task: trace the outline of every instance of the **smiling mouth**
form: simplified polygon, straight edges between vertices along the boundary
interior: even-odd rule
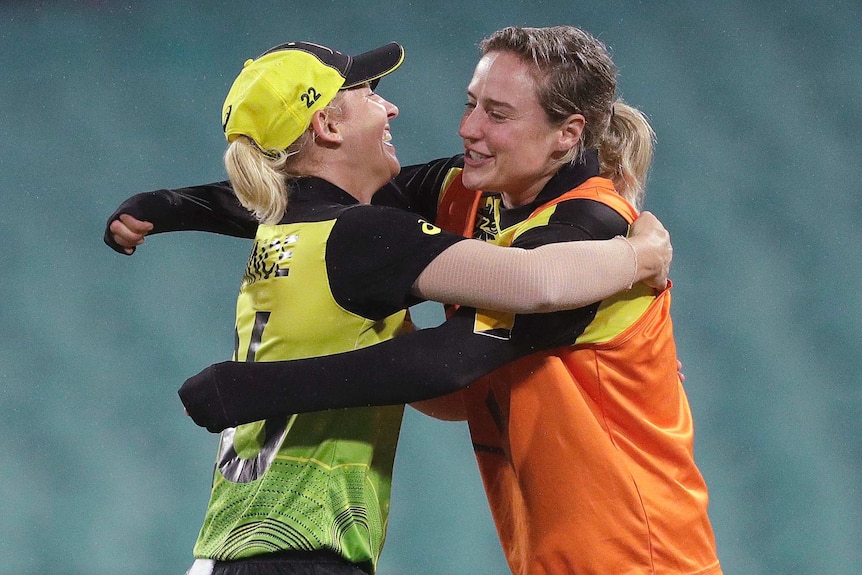
[[[465,157],[472,161],[476,162],[480,162],[491,157],[468,149],[465,153]]]

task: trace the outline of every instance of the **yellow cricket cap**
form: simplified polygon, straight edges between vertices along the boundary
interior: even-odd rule
[[[252,138],[263,151],[275,152],[285,149],[300,137],[310,124],[313,113],[330,103],[339,90],[352,88],[367,83],[374,89],[381,78],[398,68],[404,59],[403,47],[394,42],[356,56],[350,56],[320,45],[306,42],[293,42],[275,46],[256,59],[248,60],[230,89],[223,106],[222,117],[225,136],[230,143],[240,134]]]

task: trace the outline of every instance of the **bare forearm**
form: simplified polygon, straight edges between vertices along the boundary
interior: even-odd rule
[[[613,240],[568,242],[541,246],[535,249],[500,248],[476,241],[463,241],[449,248],[432,262],[422,273],[415,284],[416,293],[425,299],[518,313],[539,313],[578,308],[601,300],[631,286],[638,276],[636,254],[622,237]]]

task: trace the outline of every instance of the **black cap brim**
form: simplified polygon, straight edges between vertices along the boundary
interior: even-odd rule
[[[345,76],[345,81],[341,89],[349,89],[369,82],[374,89],[382,77],[392,72],[400,66],[404,59],[404,51],[402,46],[394,41],[379,48],[365,52],[351,58],[350,64]]]

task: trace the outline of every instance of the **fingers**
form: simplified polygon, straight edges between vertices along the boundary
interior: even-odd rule
[[[639,226],[644,228],[644,231],[654,234],[662,241],[668,243],[667,247],[672,249],[670,245],[670,235],[667,230],[654,214],[648,211],[643,211],[635,221],[632,227],[632,230],[636,230]]]
[[[647,211],[642,211],[638,216],[635,222],[634,226],[643,226],[647,225],[655,227],[663,227],[657,218],[651,212]]]
[[[145,235],[151,231],[154,227],[151,222],[139,220],[131,215],[123,213],[119,216],[119,220],[128,228],[138,234]]]
[[[646,285],[653,289],[658,293],[664,291],[667,287],[668,283],[667,278],[667,274],[657,274],[643,280]]]
[[[645,232],[650,233],[654,239],[657,252],[657,265],[656,270],[653,276],[645,280],[648,286],[658,290],[664,290],[667,286],[667,281],[672,260],[673,254],[673,248],[670,239],[670,234],[658,219],[651,212],[645,211],[640,214],[632,228],[634,232],[635,228],[639,221]]]
[[[123,247],[125,252],[129,254],[133,253],[136,246],[141,245],[144,241],[145,237],[153,228],[153,224],[149,222],[139,220],[128,214],[121,214],[118,219],[111,222],[109,228],[116,243]]]

